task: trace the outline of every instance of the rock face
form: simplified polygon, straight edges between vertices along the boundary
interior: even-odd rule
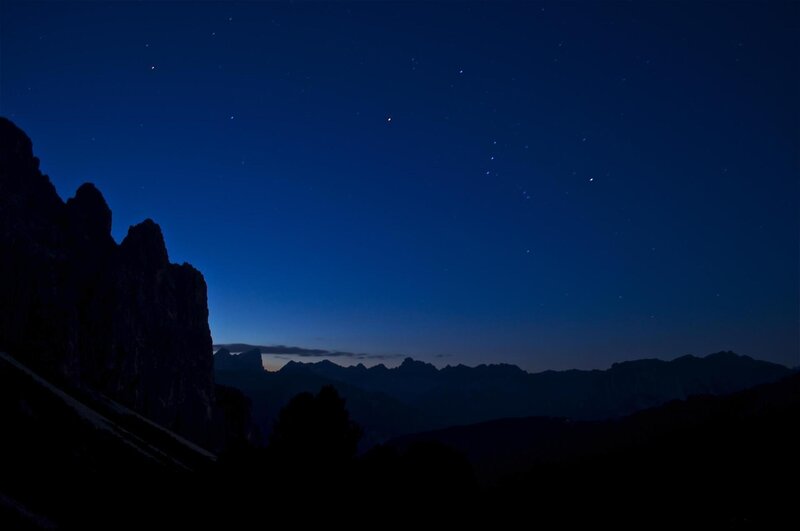
[[[92,387],[165,426],[204,444],[208,435],[214,394],[212,347],[208,318],[206,287],[202,274],[189,265],[170,264],[160,227],[149,219],[131,228],[120,246],[111,237],[111,212],[99,191],[92,184],[83,184],[73,197],[64,204],[47,176],[39,172],[39,160],[33,156],[31,140],[11,122],[0,117],[0,347],[53,379],[69,385]]]
[[[261,353],[259,349],[252,349],[237,355],[232,354],[227,348],[220,348],[214,356],[214,371],[227,371],[246,372],[254,374],[259,374],[264,372]]]

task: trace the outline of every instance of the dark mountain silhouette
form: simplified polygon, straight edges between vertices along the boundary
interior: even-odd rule
[[[99,191],[92,184],[83,184],[73,197],[64,204],[47,176],[41,173],[29,138],[9,120],[0,117],[0,307],[0,348],[57,382],[71,386],[92,388],[169,428],[203,442],[207,442],[212,411],[214,387],[205,282],[202,275],[188,264],[170,264],[160,227],[149,219],[131,228],[119,246],[111,237],[111,212]]]
[[[573,421],[561,418],[536,417],[501,419],[465,426],[458,426],[396,438],[386,444],[401,450],[420,443],[436,443],[453,448],[466,456],[484,481],[490,483],[502,478],[507,482],[525,476],[530,468],[573,460],[601,458],[611,453],[673,437],[676,430],[688,430],[724,424],[731,430],[737,422],[745,425],[753,419],[764,414],[787,414],[792,411],[800,412],[800,374],[794,374],[775,383],[761,385],[733,394],[721,396],[697,395],[685,400],[677,400],[618,419],[607,421]]]
[[[214,357],[214,371],[232,371],[245,373],[256,372],[264,371],[261,354],[259,350],[255,349],[233,355],[226,349],[220,349]]]
[[[218,383],[239,389],[252,401],[252,413],[254,422],[264,436],[269,436],[280,410],[294,397],[302,393],[316,393],[325,385],[333,385],[346,401],[349,412],[355,421],[365,429],[361,444],[363,450],[393,434],[419,431],[418,427],[431,425],[420,420],[422,416],[417,410],[381,392],[370,391],[306,371],[305,365],[291,362],[278,372],[269,372],[264,370],[257,351],[235,355],[222,348],[214,356],[215,378]]]
[[[188,473],[200,474],[214,466],[215,456],[178,435],[160,426],[101,394],[86,388],[65,390],[46,380],[7,354],[0,352],[0,421],[3,427],[0,442],[0,525],[3,529],[74,528],[103,528],[123,517],[130,522],[137,518],[128,509],[133,500],[137,505],[146,500],[152,509],[178,497],[171,490],[190,493],[182,479]]]
[[[697,523],[711,528],[776,526],[792,516],[793,491],[785,485],[798,472],[796,419],[800,417],[800,375],[723,397],[703,396],[677,401],[616,420],[580,422],[551,419],[509,419],[406,437],[352,459],[355,436],[343,403],[334,392],[302,395],[286,406],[274,439],[289,443],[261,450],[245,447],[217,463],[204,451],[103,397],[74,397],[49,384],[7,356],[0,356],[0,382],[8,399],[0,403],[5,429],[0,451],[7,461],[0,479],[0,522],[7,528],[96,528],[118,523],[122,514],[126,526],[138,528],[154,521],[246,528],[263,515],[264,500],[306,523],[321,513],[329,521],[344,522],[370,515],[395,515],[398,521],[433,516],[451,522],[484,522],[500,528],[525,515],[544,526],[586,523],[642,528]],[[313,445],[332,440],[343,443],[330,445],[330,459]],[[340,508],[355,500],[363,507],[354,512]]]
[[[480,480],[477,515],[490,515],[495,526],[511,525],[518,517],[535,515],[536,522],[547,527],[581,524],[608,525],[613,528],[671,528],[680,527],[778,529],[796,519],[794,491],[786,482],[800,473],[800,459],[797,455],[800,433],[795,424],[800,417],[800,373],[780,380],[726,396],[697,396],[673,402],[619,419],[596,422],[541,418],[506,419],[401,437],[367,454],[372,489],[391,499],[417,483],[403,478],[397,468],[402,456],[423,445],[438,445],[466,457]]]
[[[598,420],[618,417],[674,400],[700,394],[726,394],[766,382],[774,381],[791,373],[786,367],[723,351],[703,358],[685,356],[671,361],[643,360],[614,364],[609,370],[546,372],[530,374],[513,365],[482,365],[472,368],[461,365],[439,369],[424,362],[407,359],[397,368],[390,369],[381,364],[367,369],[363,364],[344,368],[327,360],[314,363],[290,362],[277,372],[264,372],[258,361],[236,369],[237,357],[222,349],[215,357],[216,377],[219,382],[241,389],[253,399],[255,420],[268,432],[280,405],[297,393],[316,390],[327,384],[335,385],[347,400],[354,419],[361,424],[369,435],[365,440],[375,443],[400,434],[509,417],[549,416],[583,420]],[[248,355],[255,357],[257,350]]]

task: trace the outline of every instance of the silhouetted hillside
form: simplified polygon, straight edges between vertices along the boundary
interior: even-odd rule
[[[686,356],[671,361],[643,360],[615,364],[607,370],[528,373],[513,365],[448,366],[440,370],[424,362],[407,359],[397,368],[390,369],[381,364],[367,369],[363,364],[344,368],[327,360],[314,363],[290,362],[277,372],[264,372],[256,359],[259,350],[249,351],[244,359],[221,349],[215,357],[216,376],[219,382],[241,389],[253,399],[255,417],[264,430],[269,430],[278,410],[293,394],[316,390],[323,385],[334,384],[346,398],[353,416],[370,434],[367,440],[373,443],[400,434],[508,417],[548,416],[584,420],[596,420],[619,417],[673,400],[700,394],[726,394],[780,378],[791,373],[786,367],[723,351],[701,358]]]
[[[796,425],[800,415],[800,375],[795,374],[775,383],[766,384],[727,396],[697,396],[633,414],[622,419],[598,422],[581,422],[543,418],[506,419],[403,437],[373,451],[376,466],[391,470],[398,457],[422,445],[438,444],[467,457],[484,486],[479,502],[496,525],[509,525],[519,516],[535,514],[536,522],[545,525],[603,524],[616,528],[689,527],[761,529],[786,526],[795,519],[794,491],[788,484],[800,471],[800,459],[797,455],[800,435]],[[389,480],[374,487],[400,492],[413,482],[399,484]]]
[[[610,525],[616,528],[705,525],[710,528],[777,525],[792,515],[792,490],[785,487],[798,472],[796,419],[800,417],[800,375],[728,396],[690,398],[616,420],[597,422],[571,422],[555,419],[510,419],[406,437],[352,458],[358,430],[351,424],[343,402],[333,390],[295,397],[283,411],[274,447],[263,449],[241,446],[217,464],[205,452],[101,397],[72,397],[5,357],[0,360],[0,381],[9,399],[0,404],[5,431],[0,450],[9,463],[0,477],[0,520],[7,528],[40,528],[51,524],[79,529],[120,525],[138,528],[154,521],[185,525],[247,528],[262,517],[265,502],[282,509],[297,522],[314,523],[319,517],[338,524],[371,515],[394,514],[398,522],[434,517],[448,521],[505,527],[535,515],[536,524],[549,527],[576,524]],[[350,510],[355,499],[364,507]],[[317,452],[320,443],[331,451]],[[233,391],[234,403],[243,397]]]
[[[111,212],[99,191],[92,184],[83,184],[73,197],[64,204],[47,176],[41,173],[29,138],[11,122],[0,117],[0,317],[0,348],[54,379],[97,390],[164,425],[202,441],[208,435],[213,399],[213,376],[205,281],[199,272],[187,264],[170,264],[160,227],[149,219],[129,229],[127,237],[118,246],[111,237]]]
[[[265,436],[269,435],[280,411],[292,398],[301,393],[315,393],[327,385],[333,385],[346,400],[351,415],[365,430],[362,442],[362,450],[395,434],[418,431],[418,427],[429,425],[417,410],[383,393],[366,391],[355,386],[308,372],[302,364],[289,363],[278,373],[263,370],[257,350],[235,356],[223,348],[214,355],[215,377],[218,383],[239,389],[251,399],[253,420]]]
[[[0,422],[2,426],[0,441],[0,458],[3,464],[0,479],[0,525],[5,529],[51,527],[57,525],[69,528],[92,528],[118,521],[123,514],[129,522],[136,521],[137,515],[126,514],[132,499],[140,507],[146,499],[153,509],[163,502],[157,501],[170,487],[183,486],[180,480],[183,474],[207,471],[214,465],[215,456],[186,440],[102,395],[85,390],[79,393],[65,391],[49,382],[6,354],[0,351]],[[177,507],[177,501],[174,496],[169,507]],[[3,522],[14,522],[9,528]]]

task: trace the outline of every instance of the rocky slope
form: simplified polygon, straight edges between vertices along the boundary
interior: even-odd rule
[[[58,195],[48,177],[39,171],[39,160],[33,155],[31,140],[9,120],[0,117],[0,335],[0,348],[57,382],[76,387],[90,387],[173,430],[204,444],[208,436],[213,402],[213,366],[205,283],[202,274],[187,264],[170,264],[160,227],[149,219],[131,228],[119,246],[111,237],[111,212],[100,192],[91,184],[83,184],[66,204]]]

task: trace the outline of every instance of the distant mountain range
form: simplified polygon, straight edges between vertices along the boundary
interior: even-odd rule
[[[365,428],[364,447],[398,435],[503,418],[537,416],[566,418],[576,420],[599,420],[619,417],[676,400],[704,394],[718,395],[731,393],[763,383],[775,381],[790,374],[791,370],[783,366],[728,352],[721,352],[704,357],[684,356],[671,361],[651,359],[617,363],[607,370],[576,370],[529,373],[513,365],[450,366],[440,369],[430,364],[408,358],[398,367],[390,369],[381,364],[370,368],[362,365],[343,367],[326,360],[314,363],[289,362],[278,372],[266,372],[261,365],[261,352],[258,348],[236,355],[223,348],[214,356],[216,381],[242,390],[252,400],[254,422],[267,434],[280,408],[297,393],[317,390],[325,384],[333,384],[346,399],[352,417]]]

